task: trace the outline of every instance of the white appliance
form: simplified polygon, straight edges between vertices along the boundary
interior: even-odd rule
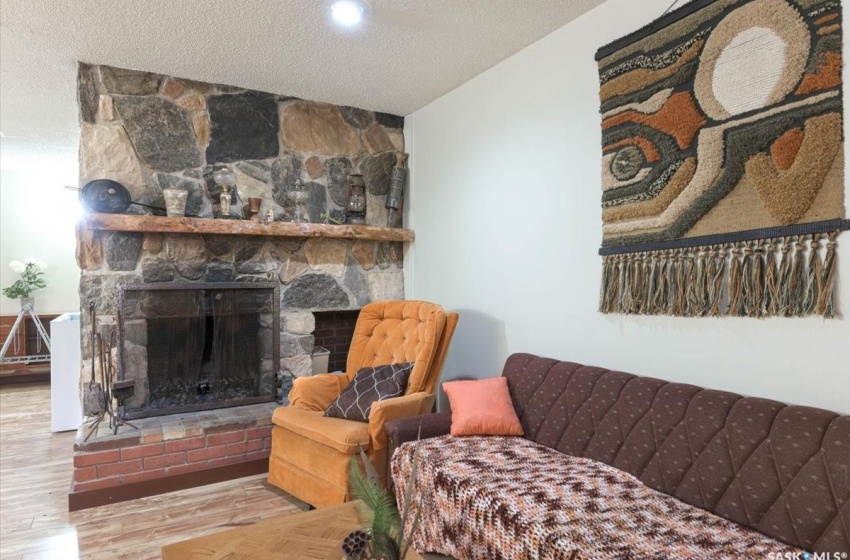
[[[79,384],[81,359],[80,342],[80,313],[65,313],[51,321],[51,432],[77,430],[82,423],[83,418],[80,399]]]

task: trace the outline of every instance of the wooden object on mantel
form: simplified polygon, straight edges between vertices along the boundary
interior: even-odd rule
[[[359,239],[386,242],[408,242],[414,240],[414,231],[409,229],[377,227],[361,225],[340,225],[309,223],[275,222],[268,224],[246,220],[232,220],[144,215],[89,213],[83,219],[81,224],[83,228],[94,230],[163,233],[206,234],[267,236],[286,237],[319,237],[345,239]]]
[[[256,524],[241,527],[165,546],[162,549],[162,560],[198,560],[202,559],[255,560],[340,560],[343,556],[341,548],[343,540],[351,531],[365,527],[364,519],[368,517],[361,502],[349,502],[341,505],[327,507],[303,513],[277,516]],[[411,549],[404,560],[422,560],[421,556]]]

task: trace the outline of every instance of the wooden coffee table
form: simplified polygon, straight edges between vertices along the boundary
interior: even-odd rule
[[[361,520],[366,516],[358,511],[359,502],[350,502],[342,505],[328,507],[297,514],[286,514],[274,517],[262,522],[168,545],[162,548],[162,560],[211,560],[216,559],[239,560],[342,560],[341,543],[352,530],[365,526]],[[405,560],[422,560],[421,556],[411,549]]]

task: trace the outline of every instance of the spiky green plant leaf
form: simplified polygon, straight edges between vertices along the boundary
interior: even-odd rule
[[[376,516],[380,513],[382,517],[379,521],[381,528],[386,527],[386,533],[396,538],[400,535],[402,531],[399,513],[394,499],[392,495],[380,482],[379,476],[372,462],[360,446],[358,446],[359,452],[364,469],[368,479],[381,494],[389,505],[389,508],[384,508],[379,512],[375,511]]]
[[[416,506],[416,510],[410,531],[406,537],[402,539],[402,550],[400,558],[406,558],[408,552],[411,547],[413,538],[419,526],[421,517],[422,507],[422,500],[420,499]]]
[[[377,539],[373,538],[372,545],[372,557],[377,559],[388,560],[398,560],[401,558],[399,554],[399,546],[395,539],[387,535],[383,535]]]
[[[359,465],[357,460],[353,457],[350,462],[349,483],[350,494],[354,497],[360,499],[373,514],[372,529],[372,545],[373,555],[377,558],[385,558],[389,560],[397,560],[399,550],[400,520],[397,508],[394,501],[387,491],[380,485],[377,473],[368,458],[361,450],[364,468]]]
[[[371,550],[373,558],[388,560],[397,560],[405,558],[410,550],[413,537],[419,527],[423,505],[423,497],[419,496],[414,505],[413,490],[419,467],[421,429],[417,440],[412,461],[411,470],[402,498],[403,508],[401,515],[392,496],[380,483],[379,475],[365,452],[359,447],[359,453],[362,463],[362,468],[354,457],[350,460],[349,489],[352,496],[361,500],[373,513]],[[405,535],[406,522],[412,513],[413,518],[408,535]]]
[[[361,460],[367,476],[371,480],[376,484],[380,486],[379,482],[380,478],[374,466],[368,456],[360,445],[358,443],[358,449]]]
[[[416,478],[418,471],[418,446],[414,453],[414,457],[410,476],[408,480],[404,497],[404,512],[401,522],[402,533],[400,542],[402,551],[401,558],[405,558],[411,546],[413,538],[418,528],[420,521],[420,516],[423,505],[423,497],[421,494],[416,500],[415,507],[413,504],[413,484]],[[412,510],[414,517],[406,536],[404,533],[407,527],[407,521]]]

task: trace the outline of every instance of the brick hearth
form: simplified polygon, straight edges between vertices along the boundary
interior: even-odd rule
[[[112,434],[105,422],[87,442],[83,441],[87,424],[79,429],[75,443],[74,472],[71,493],[81,493],[224,467],[268,458],[270,452],[271,416],[277,403],[264,403],[246,406],[141,419],[134,422],[138,431],[123,425],[118,434]]]

